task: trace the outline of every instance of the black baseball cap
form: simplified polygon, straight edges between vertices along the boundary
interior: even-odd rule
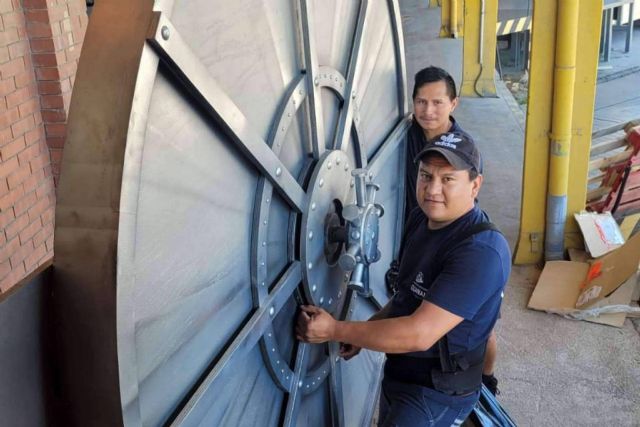
[[[444,156],[451,165],[457,170],[467,170],[474,169],[476,172],[481,173],[481,157],[476,145],[469,135],[457,132],[447,132],[440,135],[428,142],[423,150],[418,154],[414,160],[415,164],[419,162],[430,152],[436,152]]]

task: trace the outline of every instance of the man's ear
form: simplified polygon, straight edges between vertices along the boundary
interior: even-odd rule
[[[452,105],[451,112],[453,112],[457,106],[459,101],[459,97],[456,96],[452,101]]]
[[[474,198],[477,198],[481,187],[483,182],[483,175],[479,174],[476,178],[472,180],[472,194]]]

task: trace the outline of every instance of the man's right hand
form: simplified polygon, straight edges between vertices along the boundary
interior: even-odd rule
[[[361,348],[361,347],[346,343],[340,343],[339,355],[346,360],[349,360],[355,356],[360,352]]]

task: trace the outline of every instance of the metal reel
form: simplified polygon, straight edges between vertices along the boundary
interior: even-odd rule
[[[383,274],[396,253],[403,213],[404,136],[408,127],[404,60],[398,1],[305,0],[188,2],[115,0],[98,4],[93,11],[75,87],[58,202],[56,238],[56,269],[62,297],[79,302],[66,319],[67,374],[79,423],[139,425],[261,425],[340,426],[369,425],[375,406],[383,355],[365,351],[348,363],[337,358],[337,345],[309,345],[296,342],[292,334],[299,303],[319,304],[340,319],[366,319],[387,301]],[[380,254],[368,244],[368,258],[382,258],[370,266],[367,298],[349,288],[350,275],[336,262],[347,247],[328,238],[331,230],[344,223],[342,208],[357,203],[352,170],[361,169],[380,187],[376,201],[384,206],[385,216],[374,221],[369,208],[365,230],[376,238]],[[76,339],[86,340],[91,349],[79,348]],[[83,386],[88,380],[98,385],[89,391]],[[92,322],[101,333],[86,328]]]

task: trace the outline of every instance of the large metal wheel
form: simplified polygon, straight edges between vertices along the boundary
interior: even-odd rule
[[[366,319],[388,300],[382,276],[396,252],[403,212],[404,135],[408,126],[404,57],[397,1],[308,0],[156,1],[111,0],[98,3],[92,14],[76,82],[59,193],[56,236],[56,266],[66,358],[66,380],[73,393],[75,423],[142,425],[276,426],[369,426],[379,386],[383,354],[365,351],[347,363],[337,358],[337,345],[301,345],[292,336],[297,307],[302,301],[320,305],[339,318]],[[344,245],[327,241],[329,227],[342,223],[341,208],[355,202],[353,169],[362,168],[380,187],[376,200],[386,208],[377,235],[381,258],[368,272],[371,295],[363,298],[347,287],[349,276],[336,261]]]

